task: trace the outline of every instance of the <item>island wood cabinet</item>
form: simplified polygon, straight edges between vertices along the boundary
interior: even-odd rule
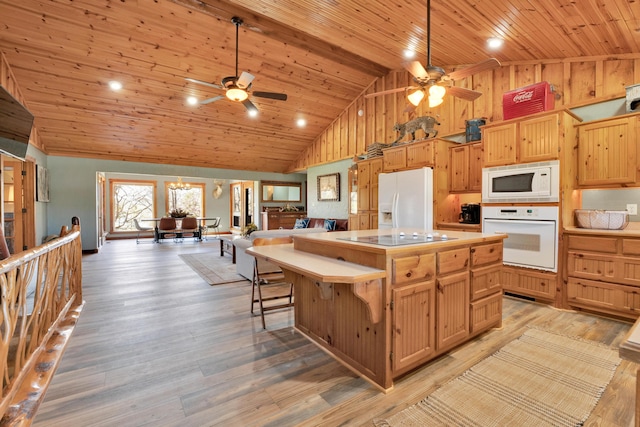
[[[567,252],[566,256],[567,272],[567,302],[570,307],[587,309],[591,311],[614,315],[636,320],[640,314],[640,237],[573,234],[569,232],[565,232]]]
[[[484,167],[489,167],[514,164],[535,162],[559,159],[561,147],[573,147],[574,125],[581,120],[567,110],[540,113],[524,118],[486,125],[482,130]]]
[[[637,163],[640,139],[637,135],[639,128],[637,114],[596,121],[578,125],[578,185],[582,187],[607,187],[640,184],[639,171]]]
[[[386,390],[392,386],[394,379],[448,351],[491,327],[500,327],[502,320],[502,290],[499,273],[502,266],[502,242],[506,235],[488,235],[477,233],[449,232],[449,241],[397,246],[374,245],[343,239],[344,232],[295,235],[293,245],[275,245],[250,248],[249,252],[281,266],[295,290],[295,328],[339,360]],[[380,235],[378,230],[348,232],[351,237],[371,237]],[[364,278],[340,274],[345,269],[353,271]]]
[[[482,168],[482,164],[483,156],[481,143],[472,143],[470,144],[463,144],[449,148],[449,189],[450,193],[454,193],[481,192]]]
[[[388,148],[383,150],[383,171],[387,172],[433,166],[434,164],[434,141],[425,141],[405,144],[395,147]]]
[[[350,229],[357,230],[376,229],[378,222],[378,175],[382,172],[383,162],[382,157],[364,160],[357,163],[357,215],[350,215]]]
[[[435,253],[413,254],[392,259],[392,350],[391,359],[394,376],[401,374],[466,341],[469,337],[501,324],[502,312],[502,289],[500,272],[502,268],[502,242],[459,247]]]

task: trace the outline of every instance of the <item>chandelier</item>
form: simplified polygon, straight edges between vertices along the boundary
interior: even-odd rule
[[[189,183],[183,183],[181,177],[178,177],[176,183],[170,183],[169,185],[169,189],[174,190],[191,190],[191,187]]]

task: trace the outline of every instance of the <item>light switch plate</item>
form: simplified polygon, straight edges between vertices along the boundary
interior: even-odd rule
[[[629,215],[637,215],[637,204],[627,204],[627,205],[626,209]]]

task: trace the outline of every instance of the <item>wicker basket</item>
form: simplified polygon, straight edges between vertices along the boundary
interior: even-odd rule
[[[628,223],[628,211],[589,210],[577,209],[575,211],[577,223],[580,228],[599,229],[622,229],[626,227]]]

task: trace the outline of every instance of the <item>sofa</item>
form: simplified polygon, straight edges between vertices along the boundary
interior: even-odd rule
[[[256,238],[286,237],[298,234],[328,232],[325,228],[316,228],[286,229],[261,230],[252,232],[247,238],[240,238],[233,240],[236,253],[236,272],[249,280],[252,280],[254,265],[254,257],[245,252],[247,248],[253,246],[252,241]],[[279,267],[264,260],[259,260],[259,267],[261,272],[268,272],[279,271]]]

